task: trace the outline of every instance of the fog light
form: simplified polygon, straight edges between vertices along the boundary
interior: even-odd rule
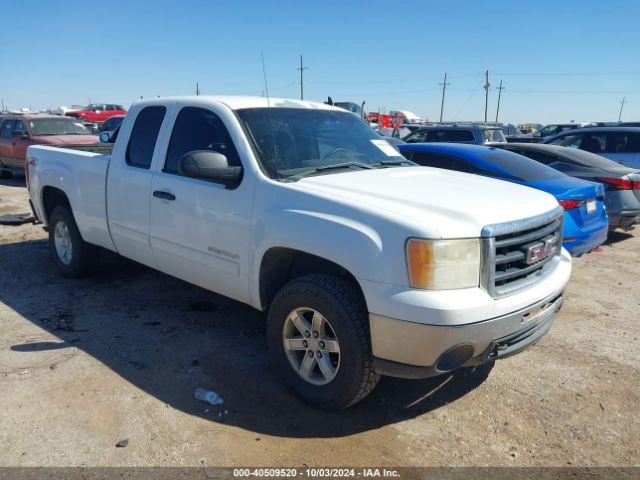
[[[436,365],[436,369],[440,372],[448,372],[456,369],[463,365],[472,357],[474,350],[473,344],[461,344],[451,348],[441,355]]]

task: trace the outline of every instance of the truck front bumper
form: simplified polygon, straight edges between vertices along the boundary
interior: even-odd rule
[[[475,365],[515,354],[537,342],[550,328],[563,302],[563,294],[571,272],[571,255],[563,248],[561,254],[552,261],[552,268],[544,279],[510,295],[494,298],[481,288],[432,291],[360,280],[369,310],[372,350],[378,372],[384,375],[408,378],[423,378],[448,372],[460,367]]]
[[[508,315],[472,324],[451,326],[431,325],[409,322],[382,316],[370,314],[372,337],[376,339],[373,353],[387,358],[375,357],[375,368],[382,375],[404,378],[425,378],[449,372],[461,367],[476,365],[513,355],[536,343],[550,328],[563,302],[563,297],[561,292],[544,299],[528,307]]]

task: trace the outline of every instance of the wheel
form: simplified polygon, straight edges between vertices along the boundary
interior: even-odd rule
[[[349,281],[336,275],[320,274],[311,274],[289,281],[276,295],[269,308],[267,331],[269,347],[274,364],[290,387],[305,401],[322,408],[346,408],[358,402],[371,392],[379,380],[379,375],[374,371],[367,309],[359,289]]]
[[[11,171],[7,170],[0,170],[0,178],[4,178],[3,179],[7,178],[11,178],[13,175]]]
[[[56,265],[62,275],[66,277],[74,278],[83,276],[91,272],[98,262],[98,251],[96,247],[85,242],[81,237],[71,210],[66,206],[57,206],[49,217],[49,242],[51,254]]]

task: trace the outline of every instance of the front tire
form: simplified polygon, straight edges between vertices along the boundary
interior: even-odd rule
[[[84,241],[81,237],[71,210],[66,206],[58,206],[53,211],[49,218],[48,226],[49,230],[49,240],[50,250],[53,260],[62,276],[70,278],[78,278],[86,275],[94,269],[98,261],[98,251],[96,247]]]
[[[361,293],[355,284],[340,276],[325,274],[311,274],[290,281],[277,293],[269,309],[267,330],[268,342],[273,362],[290,387],[304,400],[318,407],[336,409],[346,408],[358,402],[371,392],[379,380],[379,375],[374,371],[367,309]]]

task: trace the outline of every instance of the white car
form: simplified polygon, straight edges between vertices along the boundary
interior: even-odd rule
[[[571,269],[571,258],[561,246],[562,210],[553,196],[526,187],[474,175],[416,166],[352,114],[325,104],[286,99],[199,96],[141,100],[132,106],[115,137],[111,156],[46,146],[28,148],[28,189],[35,213],[47,228],[53,261],[64,276],[80,276],[91,271],[102,248],[267,312],[267,339],[275,366],[298,395],[317,406],[345,408],[368,395],[382,375],[410,378],[426,377],[512,355],[536,342],[548,331],[561,304]]]

